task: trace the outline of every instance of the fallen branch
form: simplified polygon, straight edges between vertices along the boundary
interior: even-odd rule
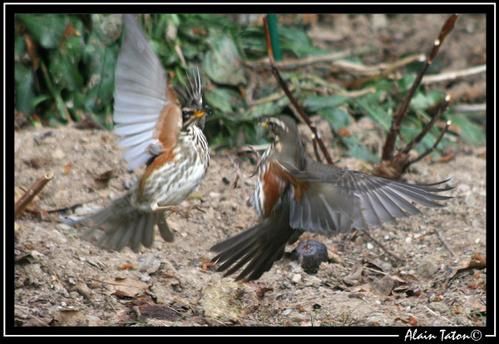
[[[449,246],[441,234],[439,230],[435,227],[433,229],[437,236],[440,241],[447,251],[454,257],[456,256],[456,255],[452,249]]]
[[[471,113],[478,112],[485,112],[486,110],[486,105],[485,103],[482,103],[478,104],[455,104],[453,108],[455,112]]]
[[[372,66],[368,66],[344,60],[338,60],[332,64],[332,68],[339,68],[343,71],[347,71],[353,73],[370,76],[370,78],[383,75],[388,74],[409,64],[418,61],[425,61],[425,54],[418,54],[416,55],[412,55],[401,59],[390,64],[384,63]]]
[[[306,57],[302,59],[292,59],[284,60],[277,62],[273,62],[276,67],[287,70],[294,69],[319,63],[335,61],[340,60],[346,57],[353,55],[361,55],[367,53],[371,51],[371,49],[364,47],[356,50],[351,49],[347,49],[347,50],[324,55],[316,56],[312,56]],[[266,66],[272,63],[266,58],[260,60],[254,61],[245,61],[244,64],[249,67],[254,68],[259,68],[263,65]]]
[[[451,15],[444,24],[437,39],[435,40],[431,51],[427,58],[423,67],[418,74],[405,98],[393,116],[392,123],[383,148],[382,160],[392,160],[394,156],[395,143],[400,131],[400,125],[407,112],[410,102],[414,95],[416,90],[420,84],[426,71],[431,64],[433,60],[437,55],[440,47],[448,34],[453,28],[458,16],[459,15]]]
[[[487,72],[486,71],[486,65],[477,66],[462,70],[449,72],[433,75],[425,76],[422,81],[422,84],[428,84],[446,81],[451,81],[456,79],[483,73]]]
[[[268,23],[266,17],[264,17],[264,28],[266,39],[268,55],[271,68],[274,76],[290,101],[295,111],[299,114],[299,118],[307,124],[313,134],[313,140],[316,140],[318,145],[322,152],[326,160],[329,164],[333,164],[332,159],[328,152],[326,147],[319,134],[316,127],[312,123],[309,118],[305,113],[303,109],[300,105],[287,86],[286,82],[282,78],[279,71],[274,62],[273,54],[270,35],[268,27]],[[320,160],[319,155],[316,159]]]
[[[53,179],[53,174],[49,173],[40,178],[36,181],[30,187],[23,195],[15,204],[15,218],[19,217],[23,212],[27,206],[33,199],[36,195],[40,193],[40,192],[51,179]]]

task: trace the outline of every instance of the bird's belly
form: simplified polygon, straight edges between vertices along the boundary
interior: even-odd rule
[[[195,159],[195,162],[191,160],[185,160],[172,164],[168,164],[158,169],[149,176],[144,186],[142,200],[146,203],[151,204],[156,203],[161,206],[170,205],[176,205],[183,201],[187,196],[195,190],[202,180],[207,170],[206,165]]]

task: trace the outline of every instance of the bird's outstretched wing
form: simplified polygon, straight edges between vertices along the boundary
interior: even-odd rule
[[[124,37],[117,61],[115,76],[114,111],[115,133],[120,136],[120,145],[124,150],[124,156],[130,170],[134,170],[144,164],[157,154],[150,148],[160,143],[166,148],[174,143],[177,132],[182,124],[181,112],[167,95],[167,80],[165,72],[158,58],[150,46],[134,14],[123,14],[123,27]],[[159,129],[166,127],[171,129],[165,132]],[[160,138],[160,132],[164,134]]]
[[[421,213],[414,204],[418,204],[430,207],[443,207],[436,201],[446,200],[453,197],[443,196],[438,193],[454,188],[449,186],[439,187],[450,179],[431,184],[410,184],[326,165],[307,159],[307,168],[303,170],[298,170],[287,164],[282,165],[286,172],[290,174],[301,187],[299,195],[294,195],[290,203],[290,223],[291,227],[329,235],[339,231],[347,231],[353,228],[364,229],[380,226],[384,223],[394,221],[395,219]]]

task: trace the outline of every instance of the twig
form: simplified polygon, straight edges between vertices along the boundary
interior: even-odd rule
[[[283,60],[278,62],[274,62],[277,67],[286,70],[299,68],[301,67],[324,62],[329,62],[339,60],[352,55],[359,55],[367,53],[372,50],[369,48],[364,47],[356,50],[351,49],[347,49],[347,50],[324,55],[316,56],[311,56],[301,59],[293,59]],[[249,67],[253,68],[257,68],[263,65],[269,65],[272,63],[266,58],[260,60],[254,61],[245,61],[244,64]]]
[[[446,21],[443,26],[437,39],[435,40],[431,51],[427,58],[423,67],[418,74],[405,98],[393,116],[391,127],[387,136],[384,147],[383,146],[382,160],[393,160],[395,144],[400,131],[400,125],[407,112],[410,102],[414,95],[417,88],[420,84],[425,73],[438,53],[440,47],[448,34],[453,28],[458,16],[459,15],[451,15]]]
[[[269,32],[268,28],[268,24],[266,19],[264,16],[264,27],[266,38],[268,54],[269,59],[272,71],[276,79],[288,98],[301,119],[305,122],[312,132],[314,136],[313,140],[316,140],[326,160],[329,164],[333,164],[332,158],[329,154],[325,145],[320,137],[316,128],[305,113],[303,109],[299,104],[290,91],[286,83],[282,78],[279,71],[275,65],[274,62]]]
[[[454,252],[450,247],[442,236],[439,230],[435,227],[433,229],[440,241],[447,251],[454,257],[456,256]]]
[[[69,210],[73,210],[76,208],[88,203],[92,203],[100,199],[101,198],[95,198],[88,201],[76,203],[72,205],[59,208],[57,208],[46,210],[44,210],[48,213],[64,212]]]
[[[459,112],[470,112],[468,113],[475,112],[485,112],[486,110],[486,105],[485,103],[482,103],[478,104],[457,104],[453,106],[454,111]]]
[[[450,320],[446,317],[441,314],[434,311],[426,305],[424,306],[428,312],[434,316],[438,316],[447,321],[450,327],[451,326],[455,326],[455,323]]]
[[[422,84],[428,84],[446,81],[453,80],[482,73],[485,73],[486,69],[486,65],[481,65],[473,67],[467,69],[449,72],[433,75],[425,76],[422,81]]]
[[[428,149],[423,153],[416,158],[407,162],[402,169],[402,172],[405,172],[408,167],[413,164],[421,160],[433,151],[440,142],[442,139],[444,135],[448,130],[450,125],[451,125],[451,120],[447,121],[445,126],[443,130],[441,132],[439,136],[432,147]]]
[[[390,256],[395,260],[402,263],[405,263],[405,259],[403,259],[391,252],[381,243],[369,234],[369,232],[365,230],[360,230],[360,232],[364,234],[366,236],[373,242],[381,248],[384,252]]]
[[[417,55],[412,55],[397,61],[389,65],[381,64],[377,66],[373,66],[374,68],[378,68],[378,70],[373,70],[365,74],[371,74],[359,79],[354,80],[348,83],[348,88],[358,88],[368,82],[388,75],[392,73],[396,70],[406,65],[416,61],[424,61],[426,57],[424,54],[419,54]]]
[[[441,103],[437,112],[432,118],[425,126],[418,135],[401,150],[402,153],[407,154],[414,146],[418,144],[434,125],[439,118],[440,118],[447,108],[449,104],[451,99],[450,95],[447,94],[442,104]]]
[[[318,159],[318,161],[322,163],[322,159],[320,157],[319,150],[318,152],[317,142],[316,140],[312,140],[313,145],[313,149],[315,154]]]
[[[52,173],[49,173],[41,177],[36,181],[30,187],[24,194],[15,204],[15,218],[19,217],[23,212],[27,206],[32,200],[45,186],[54,176]]]
[[[412,55],[401,59],[393,63],[389,64],[384,63],[372,66],[368,66],[344,60],[339,60],[333,63],[332,67],[340,68],[344,70],[363,75],[367,75],[371,78],[379,76],[390,73],[397,69],[401,68],[406,65],[416,61],[421,61],[425,59],[425,54],[418,54],[416,55]]]

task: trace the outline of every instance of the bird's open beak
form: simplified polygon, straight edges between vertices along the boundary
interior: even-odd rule
[[[185,128],[192,124],[192,123],[201,119],[206,115],[206,111],[202,109],[199,109],[194,111],[192,116],[184,123],[183,128]]]

